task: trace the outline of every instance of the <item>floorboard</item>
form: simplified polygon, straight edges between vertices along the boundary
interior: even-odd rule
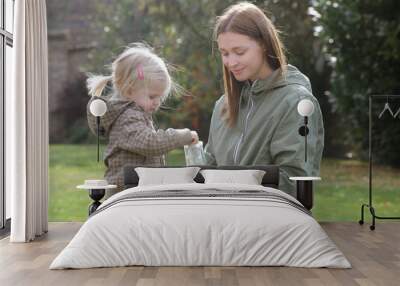
[[[320,223],[331,238],[342,251],[352,264],[353,269],[316,269],[280,267],[131,267],[106,268],[77,270],[48,270],[49,265],[71,239],[79,229],[82,223],[72,222],[70,223],[49,223],[49,232],[31,243],[9,243],[9,237],[0,240],[0,285],[5,286],[30,285],[64,285],[68,286],[77,285],[110,285],[165,286],[196,285],[201,286],[224,285],[230,286],[299,285],[309,286],[320,285],[344,285],[348,286],[357,285],[368,286],[373,285],[380,286],[400,285],[398,276],[400,272],[400,222],[388,222],[378,223],[375,231],[370,231],[367,225],[361,226],[356,223],[337,222],[333,223]]]

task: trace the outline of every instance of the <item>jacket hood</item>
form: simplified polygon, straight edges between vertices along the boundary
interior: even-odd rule
[[[101,99],[106,103],[107,109],[106,113],[100,117],[100,136],[108,137],[108,135],[112,125],[123,112],[130,108],[132,108],[142,112],[144,112],[142,108],[136,105],[135,102],[119,98],[114,98],[110,95],[111,96],[102,96],[98,97],[94,96],[90,99],[87,105],[87,118],[89,127],[92,132],[97,136],[97,131],[96,116],[92,115],[90,111],[90,105],[93,100],[97,99]]]
[[[311,85],[309,79],[295,67],[291,65],[287,65],[286,71],[282,77],[280,73],[281,69],[276,70],[269,76],[265,79],[256,80],[252,86],[252,93],[257,94],[275,89],[294,84],[304,86],[311,94],[312,92]],[[250,82],[246,82],[245,86],[251,86]]]

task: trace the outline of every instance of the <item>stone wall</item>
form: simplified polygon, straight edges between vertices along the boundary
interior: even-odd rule
[[[47,0],[48,48],[49,56],[49,134],[51,143],[62,143],[68,129],[76,118],[71,118],[70,111],[78,109],[84,112],[85,108],[81,106],[88,98],[81,99],[83,91],[77,92],[81,94],[67,94],[76,81],[81,80],[85,65],[88,63],[88,52],[97,46],[96,37],[96,33],[90,20],[95,10],[94,4],[100,0]]]

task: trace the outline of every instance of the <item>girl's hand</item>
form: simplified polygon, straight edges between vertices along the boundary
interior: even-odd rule
[[[192,140],[191,144],[195,144],[198,143],[199,140],[198,135],[196,131],[191,131]]]

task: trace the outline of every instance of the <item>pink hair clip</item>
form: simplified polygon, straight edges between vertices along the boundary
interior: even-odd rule
[[[139,64],[136,68],[136,74],[138,79],[140,80],[144,80],[144,75],[143,68],[141,64]]]

